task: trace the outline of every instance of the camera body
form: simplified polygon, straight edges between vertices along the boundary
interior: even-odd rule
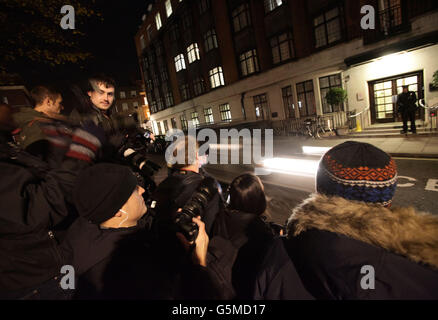
[[[188,241],[194,241],[198,234],[198,226],[191,219],[198,216],[203,217],[206,209],[213,198],[219,191],[218,190],[216,181],[210,177],[205,177],[202,181],[196,190],[191,197],[186,203],[183,207],[181,211],[176,212],[174,220],[178,232],[180,232],[185,236]]]

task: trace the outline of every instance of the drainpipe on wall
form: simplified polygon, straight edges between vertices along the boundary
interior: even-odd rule
[[[245,122],[246,120],[246,113],[244,103],[244,99],[246,92],[242,92],[244,93],[241,93],[241,105],[242,113],[244,117]]]

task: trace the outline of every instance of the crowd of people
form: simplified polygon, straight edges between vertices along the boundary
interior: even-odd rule
[[[226,190],[201,168],[204,161],[198,153],[199,146],[188,137],[174,149],[175,155],[181,148],[185,154],[185,162],[172,165],[165,180],[156,186],[153,175],[160,167],[133,146],[132,133],[138,134],[137,124],[130,119],[119,118],[113,111],[115,82],[107,76],[98,75],[88,78],[89,88],[71,87],[69,101],[63,103],[63,96],[51,87],[39,85],[30,92],[35,105],[17,109],[0,104],[0,297],[4,299],[42,299],[59,300],[82,299],[221,300],[404,299],[438,299],[438,217],[414,209],[391,206],[398,178],[396,163],[388,154],[369,144],[349,141],[332,148],[321,159],[316,177],[316,192],[291,211],[290,217],[283,227],[266,220],[267,201],[262,180],[248,172],[235,178]],[[73,266],[74,285],[63,286],[63,266]],[[69,115],[61,114],[67,102],[71,111]]]

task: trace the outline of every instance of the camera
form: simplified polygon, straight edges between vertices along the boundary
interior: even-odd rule
[[[188,241],[194,241],[198,234],[198,227],[192,220],[193,217],[201,216],[202,218],[209,203],[215,195],[219,192],[218,190],[216,181],[210,177],[205,177],[201,183],[191,197],[186,203],[183,207],[181,211],[176,213],[174,220],[174,222],[177,227],[177,231],[181,232],[185,236]]]

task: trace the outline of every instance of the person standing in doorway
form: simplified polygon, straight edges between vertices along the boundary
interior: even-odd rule
[[[408,86],[404,84],[402,93],[398,95],[397,104],[398,107],[397,112],[401,114],[403,123],[403,127],[402,134],[406,134],[408,131],[408,121],[412,122],[411,123],[411,132],[415,134],[416,133],[415,116],[417,107],[416,104],[417,98],[415,92],[409,91]]]

